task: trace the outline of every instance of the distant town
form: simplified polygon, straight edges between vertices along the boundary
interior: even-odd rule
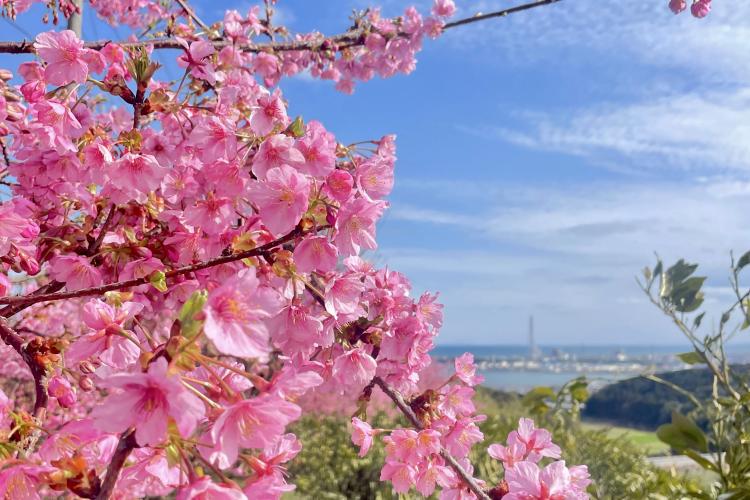
[[[542,349],[535,343],[533,316],[529,320],[528,349],[508,349],[504,352],[500,349],[487,349],[487,347],[472,349],[479,371],[489,378],[495,378],[500,383],[490,384],[500,387],[506,384],[500,374],[515,375],[511,387],[520,387],[525,386],[517,380],[526,373],[530,376],[535,373],[548,375],[537,380],[550,380],[549,385],[561,385],[566,381],[585,374],[590,380],[592,389],[596,389],[615,381],[640,375],[666,372],[692,368],[677,358],[676,354],[689,350],[688,346],[681,350],[674,348],[647,349],[642,346],[638,348],[591,348],[559,347]],[[732,356],[734,363],[750,363],[750,349],[741,349]],[[448,362],[452,361],[453,355],[446,353],[437,354],[438,361]]]

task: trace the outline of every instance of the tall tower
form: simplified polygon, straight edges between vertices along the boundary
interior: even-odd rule
[[[538,361],[541,357],[541,351],[536,344],[534,337],[534,319],[532,314],[529,318],[529,334],[528,332],[529,340],[529,358],[533,361]]]

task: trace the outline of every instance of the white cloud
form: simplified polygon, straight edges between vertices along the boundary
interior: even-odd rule
[[[745,215],[750,196],[747,185],[722,179],[702,179],[694,181],[662,183],[653,185],[604,183],[573,188],[521,189],[511,205],[502,198],[498,204],[468,215],[409,207],[401,211],[395,201],[393,219],[436,226],[459,244],[457,249],[420,248],[418,239],[409,248],[384,248],[379,252],[384,262],[412,277],[418,290],[426,289],[441,290],[447,313],[443,342],[459,342],[468,337],[477,342],[522,342],[527,314],[534,313],[547,327],[539,332],[541,342],[558,343],[590,342],[655,343],[680,342],[676,332],[640,292],[634,280],[644,266],[654,264],[654,250],[669,264],[682,257],[700,264],[699,273],[709,276],[706,305],[711,314],[716,314],[732,300],[727,285],[730,250],[740,254],[750,248]],[[500,188],[477,183],[473,189],[512,193],[513,186]],[[429,191],[440,196],[440,182],[432,182]],[[468,235],[480,239],[461,248]],[[414,190],[419,186],[405,182]]]
[[[669,12],[666,0],[633,1],[565,0],[558,3],[509,16],[502,19],[470,25],[456,30],[445,37],[456,45],[470,51],[489,49],[496,55],[495,59],[534,64],[544,59],[567,63],[571,58],[558,59],[561,53],[571,56],[571,49],[602,57],[601,65],[617,61],[639,62],[660,67],[685,68],[707,80],[743,80],[750,75],[750,67],[746,63],[746,48],[750,39],[750,3],[743,0],[725,0],[715,6],[710,16],[702,20],[696,20],[686,13],[676,17]],[[479,11],[488,12],[508,7],[507,1],[484,1],[473,2],[461,10],[460,15],[469,15]]]
[[[493,130],[497,137],[525,147],[551,150],[598,159],[614,157],[642,167],[704,168],[714,171],[739,170],[750,171],[750,86],[732,91],[714,92],[697,92],[686,94],[664,96],[627,104],[606,104],[571,112],[569,116],[562,114],[535,114],[527,117],[531,129],[523,132],[501,128]]]

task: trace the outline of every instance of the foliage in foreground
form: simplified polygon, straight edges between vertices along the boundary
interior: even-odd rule
[[[704,323],[705,312],[699,311],[704,301],[703,286],[707,278],[693,275],[699,266],[680,260],[667,269],[659,259],[654,268],[644,268],[641,286],[653,304],[668,316],[690,343],[693,350],[677,356],[685,363],[704,367],[711,373],[711,390],[708,397],[689,387],[683,387],[668,380],[654,376],[649,378],[668,387],[688,399],[693,404],[688,413],[673,412],[670,423],[660,426],[656,435],[675,450],[688,456],[700,467],[717,479],[696,498],[708,499],[719,498],[723,500],[750,498],[750,382],[746,370],[730,365],[727,353],[727,342],[750,327],[750,290],[743,290],[740,285],[741,272],[750,264],[750,251],[736,261],[732,257],[730,282],[735,298],[731,304],[721,315],[717,325],[711,331]]]

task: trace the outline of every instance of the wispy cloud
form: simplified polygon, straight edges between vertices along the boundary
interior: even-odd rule
[[[545,149],[588,157],[594,160],[612,158],[645,168],[660,168],[664,167],[709,169],[713,172],[731,170],[750,171],[750,87],[730,91],[716,92],[701,92],[662,96],[633,103],[607,104],[572,111],[569,115],[536,113],[527,117],[527,129],[522,131],[495,127],[494,132],[497,137],[524,147]]]
[[[659,69],[681,67],[705,79],[738,81],[750,75],[750,67],[745,63],[746,51],[750,37],[750,4],[744,0],[726,0],[705,19],[698,21],[685,14],[675,17],[669,13],[666,1],[630,2],[617,2],[594,0],[584,0],[573,2],[563,2],[518,14],[493,22],[480,23],[465,29],[457,30],[448,37],[458,47],[470,51],[486,49],[494,51],[497,61],[513,60],[518,63],[538,63],[540,59],[556,60],[562,64],[580,64],[581,50],[591,57],[602,57],[599,63],[603,65],[625,60],[630,64],[647,64]],[[506,1],[492,0],[464,4],[460,14],[466,15],[476,12],[487,12],[509,6]],[[575,57],[570,57],[572,49],[576,51]],[[568,56],[560,60],[561,53]]]
[[[638,289],[634,279],[645,265],[653,264],[656,249],[667,263],[682,257],[701,263],[701,272],[709,276],[707,307],[712,311],[728,304],[726,282],[730,251],[742,252],[750,248],[744,213],[750,201],[749,186],[722,178],[652,184],[599,183],[571,188],[522,189],[511,207],[503,201],[467,216],[470,205],[441,210],[394,206],[394,219],[436,226],[459,242],[467,240],[467,234],[479,238],[479,244],[466,243],[465,249],[436,250],[415,240],[411,247],[381,249],[384,262],[411,275],[421,288],[441,289],[449,311],[444,340],[458,342],[471,330],[471,338],[489,342],[518,342],[527,314],[535,312],[550,324],[540,334],[543,341],[582,341],[599,338],[602,328],[607,328],[610,341],[619,331],[628,332],[622,343],[652,343],[656,329],[668,331],[669,326],[648,303]],[[500,188],[478,183],[473,187],[513,191],[512,185]],[[671,336],[661,333],[659,341],[668,342]],[[440,184],[433,181],[432,192],[439,190]],[[490,319],[503,317],[502,326]]]

